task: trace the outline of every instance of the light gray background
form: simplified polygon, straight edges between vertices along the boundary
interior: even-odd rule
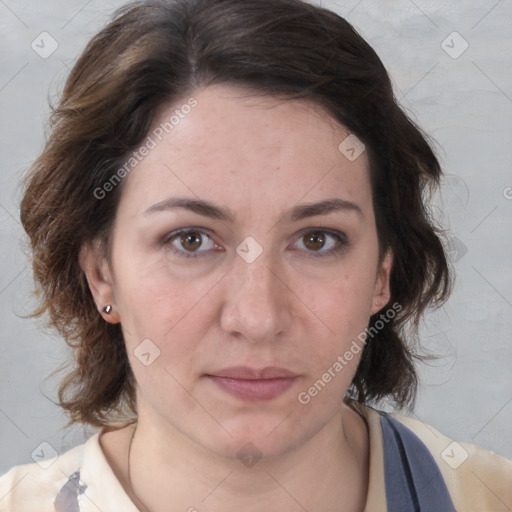
[[[446,174],[441,195],[437,195],[435,212],[450,232],[453,263],[458,283],[448,305],[427,317],[422,328],[422,339],[426,347],[444,357],[421,369],[423,382],[414,414],[453,439],[472,442],[512,458],[512,333],[512,226],[512,69],[510,29],[512,25],[512,2],[504,0],[449,2],[418,0],[343,0],[321,2],[348,19],[376,49],[393,77],[398,97],[411,116],[436,140]],[[39,331],[37,321],[20,318],[31,310],[31,272],[22,248],[23,237],[19,219],[20,178],[43,147],[48,109],[48,94],[55,99],[71,66],[86,43],[123,1],[0,0],[0,149],[0,427],[0,475],[15,464],[32,462],[31,453],[44,441],[60,453],[79,443],[95,430],[78,427],[63,429],[67,419],[53,403],[57,380],[46,377],[67,358],[65,343],[56,336]],[[46,59],[39,56],[30,45],[45,30],[58,42],[58,49]],[[468,49],[457,57],[467,43]]]

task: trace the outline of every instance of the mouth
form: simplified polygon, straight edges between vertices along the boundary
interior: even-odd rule
[[[206,377],[222,390],[240,399],[248,401],[257,401],[270,400],[278,397],[291,387],[300,376],[284,368],[272,367],[257,369],[246,367],[232,367],[217,371],[212,374],[207,374]]]

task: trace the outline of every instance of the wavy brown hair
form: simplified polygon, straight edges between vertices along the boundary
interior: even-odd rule
[[[73,350],[75,362],[60,385],[59,402],[73,421],[102,426],[118,419],[136,415],[134,376],[129,365],[120,325],[107,324],[99,314],[78,259],[81,246],[98,239],[107,246],[123,183],[99,200],[93,192],[104,185],[145,139],[159,108],[212,84],[243,85],[258,94],[313,102],[365,143],[369,155],[371,180],[381,259],[389,247],[395,256],[391,276],[391,303],[398,303],[402,310],[382,327],[365,347],[349,394],[363,404],[389,398],[399,407],[413,405],[417,386],[414,360],[420,356],[411,336],[405,336],[405,326],[411,326],[414,334],[427,307],[444,303],[450,292],[451,280],[440,232],[428,214],[427,193],[440,183],[441,168],[429,141],[396,103],[388,74],[377,54],[346,20],[331,11],[297,0],[155,0],[130,3],[117,11],[110,23],[92,38],[74,66],[50,118],[50,133],[45,147],[27,175],[20,219],[30,239],[34,275],[41,301],[33,316],[47,315],[49,327],[56,328]],[[376,326],[379,314],[370,318],[369,328]]]

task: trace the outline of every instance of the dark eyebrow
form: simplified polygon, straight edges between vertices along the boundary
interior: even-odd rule
[[[340,211],[345,212],[354,212],[363,217],[363,213],[360,207],[355,203],[339,198],[332,198],[320,202],[307,204],[296,206],[289,211],[285,216],[284,219],[295,222],[309,217],[323,215]]]
[[[153,205],[144,212],[146,214],[170,210],[176,208],[181,208],[189,210],[197,214],[219,220],[233,222],[235,215],[229,209],[216,205],[209,201],[199,199],[187,198],[170,198]],[[286,213],[282,220],[286,220],[292,222],[296,222],[309,217],[323,215],[339,211],[354,212],[362,216],[363,214],[361,208],[355,203],[339,198],[333,198],[319,202],[300,205],[294,207]]]

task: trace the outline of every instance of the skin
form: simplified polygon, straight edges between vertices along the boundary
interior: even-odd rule
[[[296,397],[317,381],[367,326],[371,315],[384,308],[390,298],[389,278],[392,262],[391,252],[378,261],[378,243],[366,152],[351,162],[337,148],[349,133],[322,110],[301,100],[285,101],[255,95],[238,87],[221,85],[193,92],[198,104],[126,177],[111,239],[111,258],[108,262],[96,245],[83,246],[81,262],[100,312],[103,305],[112,304],[113,312],[104,316],[106,322],[121,322],[128,354],[137,383],[138,425],[131,452],[131,490],[127,476],[127,453],[133,427],[105,431],[99,441],[115,473],[135,503],[154,512],[173,510],[222,511],[319,511],[332,510],[363,511],[368,482],[368,432],[364,420],[342,400],[358,366],[360,352],[305,406]],[[242,365],[254,367],[281,366],[299,375],[292,387],[273,400],[247,402],[226,393],[205,376],[223,368]],[[145,213],[150,207],[174,196],[208,200],[233,211],[234,222],[212,219],[181,208]],[[284,214],[294,206],[338,197],[356,204],[360,211],[347,209],[291,222]],[[236,247],[249,235],[264,249],[261,255],[250,264],[237,254]],[[160,355],[147,367],[136,358],[133,350],[147,338],[160,349]],[[311,233],[322,228],[345,234],[348,244],[337,254],[326,254],[339,243],[324,230],[324,244],[308,241]],[[251,468],[242,464],[236,453],[251,442],[263,457]],[[199,237],[188,244],[179,236],[165,237],[180,228],[194,228]],[[155,125],[168,118],[179,105],[163,105]],[[189,259],[172,252],[171,247],[182,253],[198,251],[204,256]]]

